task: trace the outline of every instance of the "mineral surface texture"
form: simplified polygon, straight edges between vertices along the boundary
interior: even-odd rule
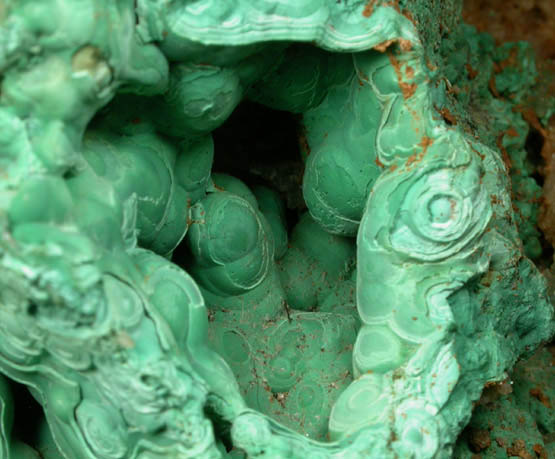
[[[513,106],[533,82],[534,64],[525,44],[496,48],[491,38],[460,22],[460,4],[455,1],[307,0],[0,0],[0,381],[0,458],[40,457],[73,459],[266,457],[271,458],[448,458],[485,385],[503,381],[520,355],[531,352],[553,334],[553,314],[544,279],[531,260],[541,252],[536,226],[538,189],[523,148],[528,126]],[[297,124],[300,151],[296,163],[285,150],[271,168],[252,165],[249,178],[214,166],[240,162],[216,134],[244,101],[288,114]],[[17,425],[22,389],[42,407],[35,435],[21,439]],[[250,155],[265,155],[259,132],[246,126]],[[492,136],[505,123],[507,136]],[[472,427],[485,429],[478,417]]]
[[[480,401],[474,411],[472,419],[457,443],[454,458],[469,459],[475,454],[480,454],[482,458],[512,457],[528,458],[539,457],[543,459],[551,457],[555,454],[555,421],[552,404],[555,399],[555,376],[554,365],[555,349],[551,346],[547,348],[542,348],[529,359],[518,363],[509,379],[500,384],[492,384],[486,387]]]

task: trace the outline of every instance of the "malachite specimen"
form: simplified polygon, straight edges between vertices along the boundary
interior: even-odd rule
[[[553,415],[553,402],[555,398],[555,373],[553,366],[555,346],[540,349],[529,359],[518,362],[508,380],[487,385],[479,402],[474,411],[471,421],[457,442],[454,457],[458,459],[470,459],[475,454],[480,454],[483,459],[517,456],[523,458],[528,457],[551,458],[555,453],[555,419]]]
[[[534,83],[534,62],[525,43],[495,47],[492,39],[461,23],[458,1],[269,0],[0,0],[0,373],[0,459],[29,457],[121,459],[249,457],[286,458],[448,458],[485,385],[501,381],[520,355],[531,352],[555,330],[545,279],[530,260],[541,254],[536,226],[538,189],[523,147],[528,128],[515,107]],[[225,145],[215,146],[213,134],[244,99],[292,114],[297,121],[304,174],[301,185],[307,212],[292,222],[280,191],[213,170],[214,154],[226,156]],[[11,394],[15,385],[24,385],[45,411],[33,444],[25,445],[12,431],[14,413],[24,409]],[[257,131],[248,134],[256,146]]]

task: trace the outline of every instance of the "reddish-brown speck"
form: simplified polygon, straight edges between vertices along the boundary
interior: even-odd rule
[[[423,149],[423,153],[427,153],[426,152],[429,146],[433,144],[433,139],[427,136],[423,136],[420,143],[419,144]]]
[[[499,92],[497,90],[495,82],[495,77],[492,75],[489,81],[489,88],[494,97],[499,98],[500,96]]]
[[[537,388],[531,388],[529,392],[531,396],[535,398],[548,408],[551,408],[549,397],[547,397],[539,387],[535,387]]]
[[[374,6],[376,2],[376,0],[370,0],[365,6],[363,10],[362,15],[367,18],[370,17],[373,11]]]
[[[469,79],[473,80],[478,74],[478,71],[473,68],[468,62],[465,67],[466,67],[468,74]]]
[[[388,52],[389,59],[397,77],[398,83],[402,93],[405,100],[413,96],[418,86],[414,83],[407,83],[405,80],[404,82],[401,70],[401,64],[394,55],[390,52]]]
[[[507,170],[507,173],[511,170],[512,164],[509,156],[508,153],[503,145],[503,137],[505,133],[501,133],[498,137],[496,142],[497,146],[501,152],[502,154],[502,158]]]

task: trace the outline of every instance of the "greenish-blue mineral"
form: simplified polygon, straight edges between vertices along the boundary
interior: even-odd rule
[[[491,38],[460,22],[460,2],[356,0],[40,0],[0,0],[0,457],[139,459],[245,457],[290,458],[449,458],[484,386],[504,381],[517,359],[553,336],[554,322],[545,279],[531,261],[541,255],[537,218],[539,191],[523,146],[529,127],[514,108],[534,85],[535,65],[525,42],[496,47]],[[296,213],[285,204],[283,190],[218,169],[216,157],[238,162],[215,135],[243,100],[290,113],[298,125],[304,211]],[[21,439],[12,431],[14,414],[24,409],[11,394],[15,384],[25,386],[45,414],[33,439]],[[264,155],[256,129],[249,130],[250,155]],[[512,52],[519,65],[495,70]],[[484,429],[479,413],[470,427]],[[534,417],[549,423],[537,405]],[[490,94],[492,77],[499,96]]]

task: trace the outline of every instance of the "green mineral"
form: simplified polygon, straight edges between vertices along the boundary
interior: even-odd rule
[[[459,439],[454,456],[461,459],[470,457],[478,452],[483,458],[490,458],[514,456],[525,457],[551,457],[555,452],[554,443],[555,421],[552,414],[552,403],[555,398],[555,373],[553,369],[553,347],[541,349],[530,358],[519,362],[510,376],[506,381],[486,387],[481,399],[476,407],[471,421]]]
[[[516,108],[534,86],[535,66],[528,45],[519,43],[496,47],[491,38],[460,22],[460,2],[356,0],[117,0],[0,0],[0,458],[220,458],[441,458],[467,454],[465,439],[456,443],[485,387],[503,383],[518,359],[552,337],[555,327],[545,278],[531,261],[542,255],[537,226],[539,188],[524,148],[529,128]],[[217,135],[242,101],[290,114],[297,127],[301,205],[291,208],[284,190],[245,167],[240,177],[219,166],[241,162]],[[13,416],[24,409],[11,395],[12,384],[23,385],[44,413],[32,439],[12,434]],[[500,409],[523,414],[524,424],[539,423],[552,432],[552,420],[527,394],[542,396],[525,381],[515,385],[516,408],[500,402]],[[257,130],[248,129],[248,156],[265,155]],[[487,430],[479,407],[469,429]],[[278,151],[275,165],[295,151]],[[500,66],[512,55],[517,65]]]

